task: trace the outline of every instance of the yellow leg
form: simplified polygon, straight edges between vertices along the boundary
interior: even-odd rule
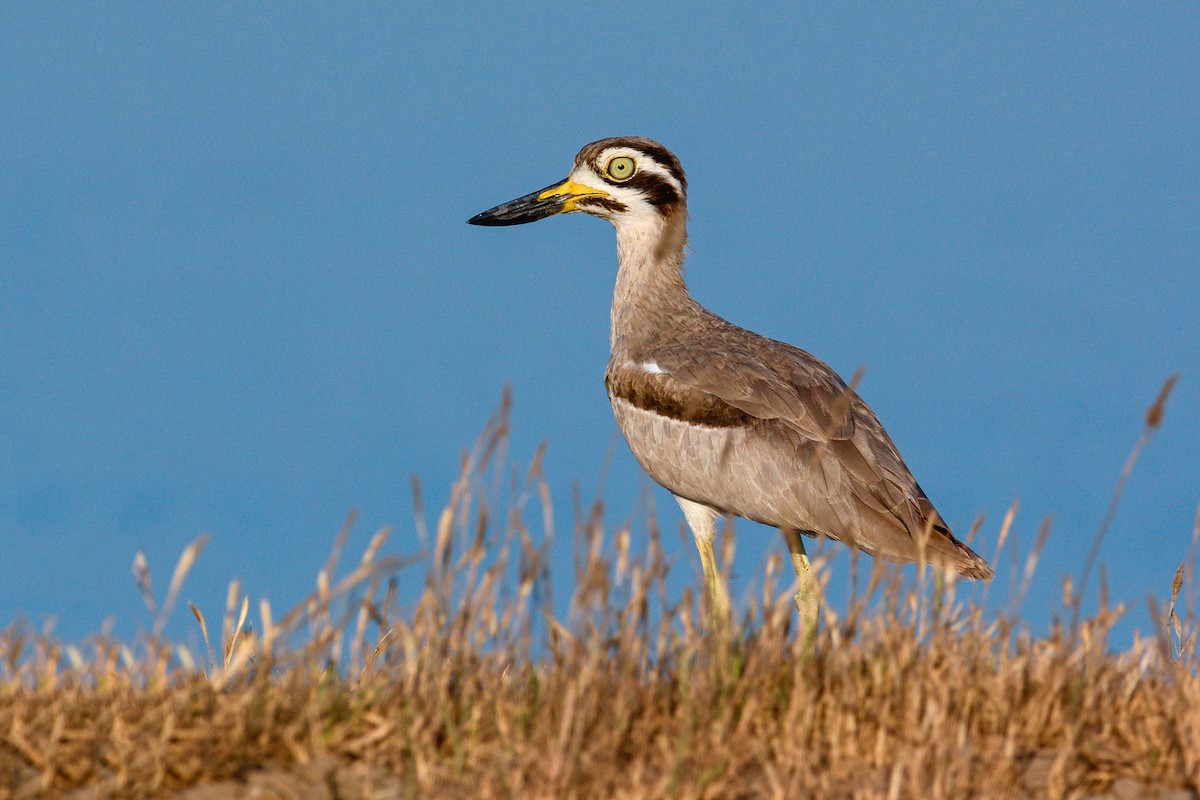
[[[794,597],[799,614],[805,654],[811,654],[815,646],[819,612],[819,587],[804,546],[802,536],[797,530],[781,529],[787,542],[798,583],[798,590]]]
[[[716,559],[714,543],[711,539],[696,538],[696,543],[699,551],[707,589],[709,628],[713,631],[727,630],[731,619],[731,604]]]
[[[731,619],[731,605],[717,561],[714,546],[716,530],[716,520],[720,512],[711,507],[682,498],[676,497],[694,537],[700,555],[707,591],[709,631],[728,631]]]

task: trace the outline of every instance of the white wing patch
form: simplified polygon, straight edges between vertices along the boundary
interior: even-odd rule
[[[666,374],[666,370],[662,368],[655,362],[640,362],[626,361],[626,367],[640,370],[649,374]]]

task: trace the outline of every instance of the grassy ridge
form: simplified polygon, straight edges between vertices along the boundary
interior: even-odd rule
[[[542,528],[554,528],[547,491],[535,461],[510,508],[495,508],[487,493],[505,437],[506,416],[500,413],[469,458],[417,566],[379,556],[387,533],[376,534],[350,569],[340,564],[350,527],[342,531],[309,599],[277,620],[265,602],[253,609],[235,581],[220,625],[195,612],[207,645],[201,654],[165,640],[161,628],[201,544],[185,551],[162,604],[155,603],[143,562],[139,579],[158,621],[142,640],[127,645],[100,637],[81,650],[15,626],[0,636],[0,797],[245,797],[946,798],[1134,796],[1193,797],[1200,786],[1200,687],[1192,569],[1179,568],[1169,601],[1158,605],[1159,633],[1120,653],[1108,650],[1105,637],[1122,610],[1106,607],[1079,621],[1073,594],[1046,636],[1032,636],[1016,615],[987,614],[930,571],[907,583],[891,566],[864,559],[845,608],[826,607],[815,653],[801,653],[782,558],[768,560],[761,592],[729,635],[705,635],[691,592],[672,600],[664,589],[668,568],[654,528],[643,542],[603,527],[599,513],[576,522],[576,576],[567,615],[554,617],[546,543],[536,543],[525,522],[527,501],[541,500]],[[397,599],[398,581],[422,581],[419,602],[403,609]]]

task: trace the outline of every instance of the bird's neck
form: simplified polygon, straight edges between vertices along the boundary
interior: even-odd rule
[[[686,208],[681,206],[670,216],[639,220],[624,220],[617,228],[618,271],[611,314],[611,349],[613,358],[636,358],[642,345],[658,336],[665,329],[670,329],[685,317],[696,313],[695,304],[690,297],[682,273],[686,241]]]

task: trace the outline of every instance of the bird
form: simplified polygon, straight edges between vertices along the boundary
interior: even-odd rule
[[[697,545],[707,590],[709,623],[713,628],[729,625],[731,607],[714,549],[718,519],[731,515],[773,526],[783,533],[797,577],[795,601],[807,641],[816,635],[820,591],[802,537],[829,537],[885,561],[930,563],[968,578],[989,580],[995,573],[984,559],[954,536],[915,478],[870,406],[829,366],[803,349],[742,329],[694,301],[682,276],[687,244],[687,180],[679,159],[658,141],[634,136],[600,139],[581,148],[566,180],[483,211],[467,221],[480,226],[515,226],[562,214],[583,213],[609,220],[616,230],[617,270],[611,310],[610,355],[604,381],[615,417],[633,455],[650,477],[674,495]]]

